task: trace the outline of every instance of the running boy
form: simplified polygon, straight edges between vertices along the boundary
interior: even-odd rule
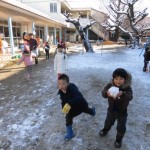
[[[80,92],[75,84],[71,83],[69,83],[69,77],[65,74],[61,74],[58,79],[58,85],[59,89],[58,93],[62,102],[62,110],[66,115],[66,125],[67,133],[65,137],[65,140],[69,140],[74,137],[74,134],[72,129],[73,119],[74,117],[79,115],[83,112],[92,115],[90,116],[94,116],[95,114],[95,108],[89,108],[88,105],[87,101],[85,100],[83,96]]]
[[[117,120],[117,131],[116,140],[114,144],[115,148],[120,148],[122,145],[122,140],[126,131],[126,127],[127,115],[127,108],[129,104],[129,101],[131,101],[133,97],[132,94],[131,81],[132,77],[131,76],[125,69],[119,68],[113,72],[112,77],[113,77],[112,82],[107,84],[104,88],[102,92],[102,96],[105,98],[109,98],[108,99],[109,108],[108,106],[107,116],[105,122],[104,127],[101,131],[100,129],[99,135],[102,137],[105,136],[114,124],[115,120]],[[118,89],[118,91],[115,95],[115,93]]]

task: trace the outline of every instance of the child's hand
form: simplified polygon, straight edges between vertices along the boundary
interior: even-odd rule
[[[62,111],[62,112],[66,114],[70,111],[71,107],[68,103],[66,103],[63,108]]]
[[[116,96],[110,95],[112,94],[108,91],[107,93],[108,97],[113,97],[111,98],[116,99]]]
[[[112,97],[109,91],[107,91],[107,93],[108,97]]]
[[[116,97],[120,98],[121,95],[122,97],[123,92],[121,91],[120,90]]]

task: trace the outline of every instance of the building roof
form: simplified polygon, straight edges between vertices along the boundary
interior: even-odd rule
[[[11,10],[17,11],[24,14],[34,16],[38,17],[37,16],[44,18],[48,21],[55,23],[62,26],[66,26],[60,22],[59,21],[52,18],[48,16],[48,15],[41,12],[20,2],[15,0],[1,0],[0,2],[0,6]],[[11,14],[10,15],[11,17]]]

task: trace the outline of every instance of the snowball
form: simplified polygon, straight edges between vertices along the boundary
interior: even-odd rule
[[[112,97],[116,97],[119,92],[119,88],[117,87],[112,86],[108,91]]]

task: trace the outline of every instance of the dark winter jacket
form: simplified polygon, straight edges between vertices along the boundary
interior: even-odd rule
[[[49,51],[50,48],[49,45],[45,45],[44,47],[45,51]]]
[[[27,41],[29,43],[30,47],[30,51],[35,50],[36,50],[37,46],[38,48],[38,44],[36,40],[36,39],[33,38],[32,40],[32,38],[28,39],[25,38],[25,32],[23,35],[23,40]]]
[[[108,98],[108,105],[109,103],[108,111],[116,111],[122,113],[127,113],[127,108],[129,104],[129,101],[131,101],[133,97],[133,95],[131,86],[131,82],[132,78],[130,74],[128,72],[128,76],[127,79],[126,79],[124,84],[122,86],[118,87],[120,89],[118,90],[123,92],[122,96],[119,96],[121,97],[115,99],[112,97],[108,97],[107,92],[110,87],[115,86],[115,83],[114,85],[113,80],[105,86],[102,92],[102,95],[104,98]]]
[[[143,56],[144,56],[144,61],[150,61],[150,50],[148,50],[146,51],[145,52]]]
[[[59,96],[60,94],[60,98],[62,101],[62,109],[63,107],[67,102],[71,107],[70,113],[74,114],[75,115],[79,114],[85,110],[87,110],[85,109],[89,106],[88,105],[86,101],[81,93],[78,89],[76,85],[72,83],[70,83],[67,88],[66,93],[65,93],[60,90],[58,92]]]

